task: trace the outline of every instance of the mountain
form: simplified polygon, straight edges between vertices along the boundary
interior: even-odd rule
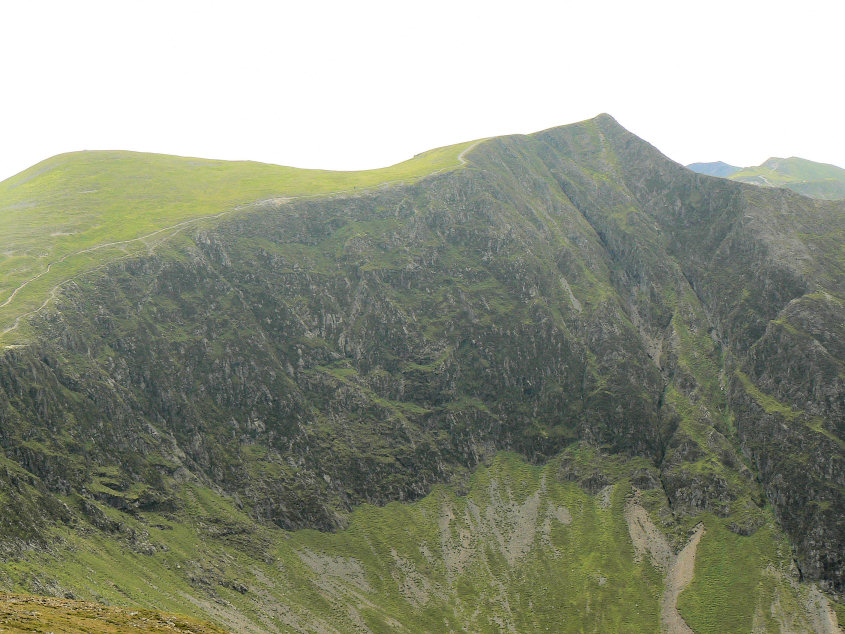
[[[720,162],[714,163],[696,163],[686,166],[693,171],[766,187],[774,187],[787,188],[809,197],[831,200],[845,200],[845,169],[832,165],[815,162],[795,157],[789,158],[770,158],[758,167],[735,168]]]
[[[727,164],[721,161],[712,162],[694,163],[685,166],[689,169],[697,173],[718,177],[726,178],[741,170],[742,168]]]
[[[337,175],[326,185],[305,174],[294,188],[284,168],[143,155],[64,155],[0,184],[0,222],[15,229],[5,246],[4,348],[0,357],[0,588],[183,613],[238,631],[538,631],[548,629],[615,631],[837,631],[845,588],[844,360],[845,203],[808,199],[792,192],[695,175],[603,115],[591,120],[530,135],[495,138],[436,151],[437,160],[401,174]]]

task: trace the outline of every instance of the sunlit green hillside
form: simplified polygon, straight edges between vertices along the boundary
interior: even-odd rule
[[[845,199],[845,169],[836,166],[794,157],[788,158],[770,158],[760,166],[744,168],[730,175],[729,179],[765,186],[787,188],[811,197],[827,199]]]
[[[37,309],[50,300],[55,289],[75,275],[131,253],[137,253],[205,219],[211,219],[263,199],[318,196],[364,189],[395,181],[412,181],[433,173],[462,166],[462,154],[474,144],[469,142],[425,152],[393,167],[354,172],[310,170],[251,162],[234,162],[117,151],[78,152],[56,156],[34,166],[0,184],[0,342],[9,343],[22,336],[13,332],[20,317]]]

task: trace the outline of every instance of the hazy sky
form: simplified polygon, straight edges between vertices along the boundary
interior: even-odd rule
[[[606,113],[680,163],[719,159],[739,165],[757,164],[769,156],[798,156],[845,166],[845,87],[845,1],[674,1],[442,2],[315,2],[109,1],[39,2],[0,2],[0,180],[56,153],[84,149],[126,149],[228,159],[248,159],[306,167],[353,169],[389,165],[432,147],[499,134],[530,132]]]

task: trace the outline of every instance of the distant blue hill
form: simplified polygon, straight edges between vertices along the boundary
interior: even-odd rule
[[[687,165],[687,168],[695,172],[707,175],[725,178],[729,177],[733,174],[741,170],[742,168],[727,164],[721,161],[714,162],[704,162],[694,163]]]

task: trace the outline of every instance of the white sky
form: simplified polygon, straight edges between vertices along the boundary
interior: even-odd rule
[[[739,165],[758,164],[768,157],[796,155],[845,167],[845,4],[842,0],[793,2],[722,0],[532,2],[528,1],[321,2],[105,1],[48,2],[0,0],[0,180],[56,153],[82,149],[126,149],[228,159],[248,159],[305,167],[352,169],[386,166],[433,147],[486,136],[530,132],[607,113],[679,162],[722,160]]]

